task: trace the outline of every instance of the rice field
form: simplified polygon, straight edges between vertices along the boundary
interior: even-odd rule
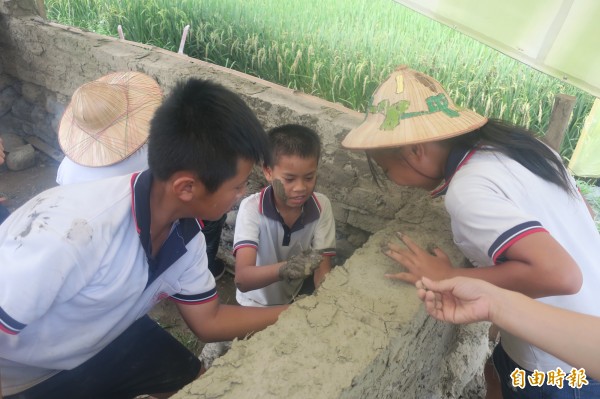
[[[117,26],[122,25],[125,39],[150,44],[174,51],[178,51],[183,28],[191,25],[184,51],[187,55],[227,67],[332,101],[363,112],[374,90],[397,65],[405,64],[434,77],[442,83],[456,103],[490,117],[501,118],[527,127],[541,134],[546,130],[556,93],[576,95],[577,101],[561,154],[568,160],[576,144],[585,117],[591,108],[593,97],[585,92],[522,64],[462,34],[389,0],[101,0],[45,0],[48,18],[57,22],[117,37]]]

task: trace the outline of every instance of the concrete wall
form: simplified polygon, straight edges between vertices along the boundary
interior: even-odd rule
[[[177,81],[191,77],[212,79],[240,94],[255,111],[266,128],[293,121],[316,129],[322,137],[323,149],[318,189],[330,198],[335,211],[340,259],[351,258],[332,272],[316,295],[298,302],[272,327],[247,340],[236,342],[232,350],[215,364],[206,377],[189,386],[180,397],[421,397],[458,398],[469,381],[481,374],[482,359],[487,354],[486,325],[479,325],[463,328],[436,323],[425,317],[411,287],[386,280],[382,274],[395,266],[379,253],[379,245],[399,229],[414,235],[419,243],[435,242],[450,253],[459,265],[465,263],[451,242],[447,218],[442,208],[414,190],[391,188],[386,193],[376,188],[371,181],[364,155],[343,150],[339,146],[342,137],[364,117],[346,108],[233,71],[152,47],[101,36],[46,22],[39,16],[39,2],[34,0],[0,0],[0,131],[35,136],[56,147],[56,130],[62,113],[74,90],[82,84],[114,71],[137,70],[153,76],[167,94]]]

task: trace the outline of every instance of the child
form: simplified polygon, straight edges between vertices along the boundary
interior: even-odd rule
[[[264,166],[263,172],[270,185],[258,193],[252,195],[242,201],[238,212],[234,237],[234,254],[236,258],[235,282],[237,287],[236,300],[244,306],[265,306],[290,303],[298,293],[305,278],[313,275],[315,288],[319,286],[331,268],[331,257],[335,255],[335,225],[330,202],[323,194],[313,192],[316,183],[321,144],[318,135],[312,130],[306,127],[291,124],[275,128],[268,133],[272,149],[273,166]]]
[[[198,219],[218,220],[243,196],[253,164],[270,158],[266,134],[252,111],[238,96],[221,86],[207,81],[192,79],[176,86],[152,119],[148,147],[149,171],[79,184],[60,186],[41,193],[12,214],[0,228],[0,363],[4,398],[130,398],[138,395],[174,392],[197,377],[201,370],[200,360],[146,315],[153,305],[167,297],[174,299],[183,318],[194,333],[205,342],[244,337],[273,323],[285,307],[255,308],[221,305],[218,301],[214,278],[207,268],[205,246]]]
[[[70,104],[64,112],[58,132],[58,141],[66,156],[58,167],[56,182],[61,185],[78,183],[134,173],[148,168],[148,154],[147,141],[151,118],[163,99],[162,90],[156,81],[149,76],[139,72],[130,71],[112,73],[81,86],[74,93]],[[225,266],[221,260],[216,258],[226,214],[217,221],[202,220],[202,232],[206,242],[208,266],[215,279],[219,279],[224,274]],[[101,131],[100,140],[96,138]]]
[[[521,292],[542,302],[582,313],[600,316],[599,300],[600,270],[597,265],[600,254],[600,239],[585,203],[557,154],[524,130],[496,121],[490,121],[472,111],[456,108],[437,80],[402,66],[376,91],[365,122],[348,134],[342,143],[346,148],[365,149],[373,171],[377,164],[388,178],[396,184],[432,190],[434,196],[445,195],[445,204],[450,216],[455,243],[477,268],[453,268],[445,254],[437,248],[432,255],[420,248],[405,235],[399,234],[407,249],[391,243],[386,254],[407,268],[407,272],[387,276],[413,283],[423,276],[437,280],[458,276],[477,277],[504,288]],[[517,367],[529,371],[571,370],[571,366],[506,332],[501,332],[501,342],[494,351],[494,363],[501,380],[504,397],[527,397],[529,391],[544,392],[545,397],[554,397],[570,387],[566,386],[561,390],[553,386],[529,386],[514,393],[509,374]],[[581,395],[600,395],[600,386],[591,383],[581,390]]]

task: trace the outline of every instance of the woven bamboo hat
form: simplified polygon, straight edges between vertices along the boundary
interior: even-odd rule
[[[375,92],[363,123],[349,132],[342,142],[342,146],[349,149],[371,149],[396,147],[419,143],[442,140],[472,131],[482,126],[487,122],[486,118],[472,111],[457,107],[449,97],[439,82],[430,77],[405,66],[401,66],[393,72],[390,76]]]
[[[147,75],[137,72],[117,72],[102,77],[94,81],[84,84],[75,91],[69,104],[62,117],[58,132],[58,141],[65,155],[80,165],[94,167],[107,166],[120,162],[134,153],[147,141],[151,120],[155,111],[162,101],[162,92],[157,82]]]

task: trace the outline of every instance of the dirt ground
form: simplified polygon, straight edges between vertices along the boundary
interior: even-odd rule
[[[0,196],[8,199],[3,203],[11,212],[39,193],[57,185],[55,180],[59,163],[53,159],[40,152],[36,152],[36,165],[31,168],[17,172],[8,170],[5,165],[0,165]],[[168,300],[164,300],[149,313],[156,321],[191,350],[198,355],[204,344],[195,338],[181,318],[173,303]],[[235,290],[232,273],[226,272],[221,279],[217,281],[217,288],[221,302],[235,305]]]

